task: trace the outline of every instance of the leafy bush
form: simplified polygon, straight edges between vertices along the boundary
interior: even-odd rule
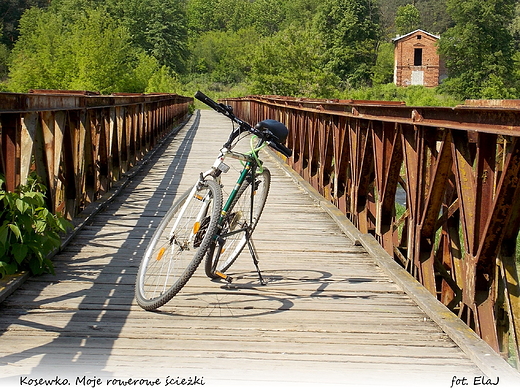
[[[400,87],[393,84],[385,84],[381,85],[376,85],[370,88],[364,88],[353,90],[347,90],[339,96],[344,99],[367,100],[403,101],[409,106],[455,106],[464,102],[447,94],[443,94],[439,87],[435,88],[429,88],[422,86],[418,86]]]
[[[31,175],[26,185],[21,185],[13,192],[3,190],[5,178],[0,174],[0,203],[3,207],[0,213],[0,276],[10,275],[23,270],[29,270],[36,275],[49,272],[54,274],[54,270],[51,260],[46,256],[59,246],[61,241],[59,234],[66,232],[71,225],[67,220],[57,215],[53,215],[45,206],[45,186],[38,181],[36,175]]]

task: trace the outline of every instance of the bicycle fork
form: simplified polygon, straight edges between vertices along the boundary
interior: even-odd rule
[[[198,212],[196,217],[194,221],[189,235],[184,243],[178,242],[175,235],[180,219],[177,219],[174,225],[171,229],[171,232],[169,236],[169,240],[170,244],[174,244],[178,245],[181,250],[185,250],[189,249],[188,243],[193,243],[201,227],[203,227],[202,224],[204,218],[207,214],[211,200],[207,195],[202,197],[196,193],[200,188],[200,183],[203,183],[201,176],[201,181],[191,189],[186,201],[182,207],[179,215],[184,215],[186,212],[191,200],[195,198],[203,203],[203,205]]]

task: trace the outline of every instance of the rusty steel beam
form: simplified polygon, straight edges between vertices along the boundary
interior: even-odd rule
[[[122,94],[106,96],[86,91],[61,91],[35,90],[27,94],[0,93],[0,173],[6,177],[6,189],[11,191],[24,182],[31,171],[36,171],[48,188],[48,204],[53,212],[59,212],[71,219],[90,203],[96,200],[111,188],[112,184],[133,166],[175,125],[179,123],[186,117],[193,98],[170,94]]]
[[[0,113],[0,124],[2,131],[1,136],[2,162],[2,166],[5,170],[6,190],[10,191],[14,191],[19,181],[19,165],[20,141],[19,130],[21,130],[20,123],[20,119],[17,115],[8,113]],[[7,166],[12,166],[14,169],[7,170]]]
[[[410,107],[401,102],[376,102],[355,100],[339,101],[328,101],[289,99],[282,97],[253,97],[240,98],[246,99],[278,109],[290,109],[294,111],[300,110],[308,112],[327,113],[340,116],[357,117],[361,119],[381,121],[438,128],[445,128],[475,132],[483,132],[501,135],[519,136],[520,131],[520,120],[518,114],[520,110],[520,104],[509,107],[465,105],[454,107]]]
[[[465,105],[456,107],[409,107],[401,103],[304,99],[273,96],[251,96],[223,101],[234,107],[236,114],[253,124],[269,117],[284,122],[290,130],[288,146],[293,149],[293,156],[287,162],[348,217],[361,231],[374,234],[385,250],[419,280],[428,290],[457,314],[497,351],[505,354],[510,340],[515,344],[516,355],[520,354],[520,291],[515,256],[516,242],[520,224],[520,101],[468,101]],[[405,211],[400,216],[396,214],[396,192],[399,185],[406,195]]]

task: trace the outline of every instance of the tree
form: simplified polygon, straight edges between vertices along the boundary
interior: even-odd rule
[[[9,75],[10,79],[9,84],[11,89],[15,92],[25,92],[29,89],[34,88],[57,89],[66,89],[70,81],[70,74],[67,70],[71,63],[71,57],[70,53],[63,43],[64,37],[68,36],[63,19],[60,14],[49,13],[37,8],[33,8],[26,11],[20,21],[20,36],[13,49]]]
[[[213,17],[214,3],[202,0],[188,0],[186,6],[187,22],[188,32],[190,36],[195,36],[205,31],[213,30]]]
[[[2,0],[0,3],[0,20],[1,26],[0,30],[3,30],[3,36],[0,36],[0,44],[6,45],[8,49],[12,48],[19,35],[18,26],[21,16],[25,10],[34,7],[44,8],[44,7],[49,5],[50,0]]]
[[[199,34],[210,31],[237,31],[241,29],[246,28],[253,22],[251,15],[252,3],[248,0],[215,0],[211,1],[203,0],[187,0],[187,14],[189,31],[191,36],[195,37]]]
[[[514,18],[511,23],[510,30],[513,36],[516,50],[520,50],[520,3],[518,3],[515,8],[515,14]]]
[[[169,67],[163,64],[165,57],[157,58],[149,52],[154,52],[151,47],[142,47],[136,43],[128,28],[129,22],[122,22],[108,11],[109,3],[101,4],[96,0],[56,0],[49,9],[32,8],[26,11],[20,21],[20,37],[13,50],[8,83],[11,90],[15,92],[25,92],[29,89],[74,89],[98,91],[105,94],[115,92],[141,92],[159,89],[152,92],[171,92],[178,86],[176,73]],[[150,27],[150,36],[158,37]],[[172,50],[172,46],[168,46],[162,53]],[[140,27],[142,32],[147,27]]]
[[[180,89],[179,81],[175,74],[167,67],[163,65],[160,68],[153,72],[151,76],[148,80],[147,86],[144,92],[149,93],[177,93]]]
[[[25,92],[29,89],[81,89],[98,91],[105,93],[123,90],[125,78],[132,70],[132,65],[136,63],[136,51],[130,46],[130,36],[127,30],[115,20],[107,16],[104,9],[87,9],[76,13],[74,21],[67,21],[62,14],[36,8],[26,10],[20,21],[20,37],[13,49],[9,85],[14,92]]]
[[[0,82],[2,82],[6,77],[8,73],[8,64],[9,50],[7,46],[1,43],[0,44]],[[2,32],[2,26],[0,26],[0,42],[3,35]]]
[[[261,38],[254,27],[250,27],[236,32],[212,31],[201,34],[199,38],[193,41],[190,46],[191,52],[191,58],[189,64],[189,69],[192,73],[208,75],[211,81],[220,83],[233,84],[243,82],[250,68],[250,58],[255,47]]]
[[[292,24],[297,26],[304,27],[310,26],[319,6],[320,2],[315,0],[290,0],[284,2],[284,14],[286,15],[283,27],[284,28]]]
[[[446,0],[417,0],[414,4],[418,10],[421,17],[421,23],[419,28],[434,34],[440,34],[447,30],[448,28],[453,26],[453,22],[450,16],[447,12]]]
[[[380,5],[379,5],[381,17],[380,18],[380,22],[383,30],[391,35],[394,35],[393,28],[394,30],[394,25],[396,13],[398,7],[403,6],[409,3],[409,0],[383,0],[385,1],[380,1]]]
[[[72,65],[74,68],[68,88],[75,89],[100,91],[102,93],[109,93],[122,89],[124,77],[131,71],[131,65],[135,60],[136,50],[132,47],[130,35],[127,29],[112,18],[106,16],[105,10],[97,8],[86,11],[75,23],[70,26],[70,35],[63,44],[70,49]]]
[[[377,85],[390,83],[393,81],[394,71],[394,44],[389,42],[382,42],[378,48],[377,53],[377,59],[375,64],[372,70],[372,81],[374,85]]]
[[[52,0],[51,10],[62,15],[71,24],[83,13],[91,9],[103,9],[108,19],[118,21],[119,27],[125,27],[130,36],[131,44],[144,50],[149,55],[153,55],[161,64],[183,72],[185,65],[185,61],[187,57],[187,22],[185,4],[185,0]]]
[[[382,29],[390,35],[395,35],[395,20],[398,8],[403,7],[408,5],[412,5],[416,7],[421,17],[421,24],[417,27],[431,33],[440,34],[446,30],[447,28],[452,26],[452,21],[446,10],[446,0],[386,0],[380,1],[381,17],[381,21]]]
[[[316,97],[331,97],[339,80],[334,74],[322,68],[323,59],[321,57],[324,50],[322,41],[310,30],[301,30],[295,27],[290,27],[268,38],[263,39],[257,46],[252,59],[252,67],[250,77],[252,84],[252,93],[257,94]]]
[[[112,17],[126,27],[130,34],[132,45],[141,47],[147,54],[156,58],[160,64],[173,69],[178,72],[185,71],[185,62],[188,56],[187,45],[188,32],[186,10],[183,0],[95,0],[101,5],[106,3],[107,11]]]
[[[418,9],[412,4],[408,4],[404,6],[398,7],[396,14],[395,22],[395,26],[396,30],[399,35],[404,35],[419,28],[421,22],[421,18]]]
[[[347,86],[356,87],[369,84],[371,76],[371,68],[375,64],[377,43],[381,35],[379,27],[379,11],[375,2],[370,0],[325,0],[318,9],[315,21],[315,27],[325,44],[326,53],[325,66],[342,80]]]
[[[454,94],[461,98],[501,98],[513,97],[516,93],[514,89],[515,82],[513,68],[513,40],[509,28],[510,22],[513,18],[516,0],[447,0],[448,10],[456,24],[442,35],[439,44],[439,52],[445,59],[449,77],[442,86],[443,91]]]
[[[256,27],[257,31],[263,35],[268,36],[274,34],[280,30],[281,26],[285,19],[285,15],[284,0],[255,0],[251,5],[252,24]]]

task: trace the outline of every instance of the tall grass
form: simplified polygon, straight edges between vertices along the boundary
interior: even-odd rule
[[[428,88],[421,86],[398,87],[393,84],[386,84],[354,90],[346,90],[340,96],[345,99],[364,100],[402,101],[403,101],[409,106],[426,106],[453,107],[463,102],[451,96],[439,93],[438,88]]]
[[[452,107],[464,103],[451,96],[439,93],[438,88],[428,88],[421,86],[398,87],[393,84],[386,84],[358,89],[336,90],[329,98],[364,100],[403,101],[409,106],[427,106]],[[237,84],[226,84],[215,82],[208,77],[203,75],[195,76],[191,75],[181,80],[181,90],[177,92],[184,95],[191,96],[199,89],[214,99],[247,96],[253,94],[250,83],[245,82]]]

